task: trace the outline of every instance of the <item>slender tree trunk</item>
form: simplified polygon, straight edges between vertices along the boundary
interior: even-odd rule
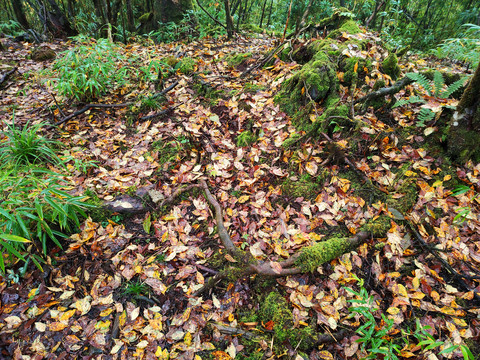
[[[262,28],[265,12],[267,1],[268,0],[264,0],[263,6],[262,9],[261,17],[259,25],[260,28]]]
[[[71,18],[74,18],[76,14],[75,7],[75,2],[72,0],[68,0],[67,5],[68,12]]]
[[[30,26],[26,18],[26,17],[22,1],[20,0],[11,0],[11,4],[17,20],[24,29],[28,29],[31,27]]]
[[[267,27],[269,27],[271,22],[271,17],[273,6],[273,0],[271,0],[270,5],[268,18],[267,23]]]
[[[130,32],[132,32],[135,30],[135,26],[133,10],[131,0],[126,0],[126,4],[127,22],[127,27]]]
[[[230,10],[230,5],[229,0],[224,0],[225,14],[226,18],[227,34],[228,39],[230,39],[233,37],[234,31],[234,26],[233,21]]]
[[[309,0],[309,1],[305,10],[300,20],[300,21],[297,22],[296,27],[296,34],[305,26],[309,13],[313,4],[315,0]]]
[[[340,0],[340,7],[345,7],[346,5],[345,0]]]

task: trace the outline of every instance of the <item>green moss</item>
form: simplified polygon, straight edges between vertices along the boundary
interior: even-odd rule
[[[361,32],[361,31],[356,22],[350,19],[346,21],[345,21],[343,25],[339,28],[332,31],[328,34],[327,38],[334,39],[336,39],[340,37],[343,33],[354,34]]]
[[[256,136],[250,131],[243,131],[237,138],[237,146],[242,147],[250,146],[251,145],[257,141],[257,136]]]
[[[161,62],[163,62],[168,65],[172,67],[175,67],[178,63],[180,60],[177,58],[173,56],[168,56],[166,57],[161,59]]]
[[[396,80],[400,74],[401,70],[398,64],[398,59],[395,53],[391,53],[383,60],[382,65],[383,72],[388,75],[394,80]]]
[[[189,57],[184,57],[186,58],[183,58],[178,66],[178,70],[179,72],[187,75],[193,73],[195,68],[195,60]]]
[[[289,342],[291,347],[298,347],[299,350],[308,350],[313,344],[313,338],[316,332],[310,326],[302,328],[293,328],[293,318],[292,311],[289,309],[287,300],[276,291],[272,291],[266,296],[261,305],[259,313],[259,317],[264,324],[270,321],[273,321],[274,341],[274,346],[277,353],[280,353],[284,350],[283,343]]]
[[[382,215],[375,219],[370,219],[362,228],[363,231],[366,231],[371,233],[373,237],[380,238],[386,237],[387,232],[388,232],[391,227],[391,218],[385,215]]]
[[[238,66],[246,60],[252,57],[252,53],[238,53],[240,54],[230,55],[225,58],[225,59],[229,67],[236,67]]]
[[[299,179],[295,180],[288,178],[282,183],[282,193],[289,197],[302,197],[308,199],[312,199],[316,197],[320,188],[322,187],[323,181],[327,175],[327,171],[325,174],[321,174],[315,178],[314,178],[307,174],[302,175]]]
[[[179,141],[175,141],[165,142],[161,140],[152,143],[152,151],[158,151],[158,163],[161,165],[172,163],[180,159],[180,154],[183,149],[182,143]]]
[[[89,198],[84,202],[91,206],[88,210],[88,214],[91,219],[95,222],[100,223],[104,222],[111,218],[112,212],[108,210],[103,207],[103,202],[93,190],[87,189],[84,194]]]
[[[314,272],[320,266],[325,263],[337,258],[352,249],[352,245],[348,238],[338,237],[333,237],[331,238],[302,249],[299,257],[295,262],[296,266],[301,268],[304,272]]]
[[[286,149],[294,145],[302,136],[301,134],[297,133],[292,133],[294,134],[290,134],[290,136],[282,143],[282,147]]]
[[[411,178],[404,181],[395,193],[391,193],[388,197],[386,201],[387,205],[399,211],[403,216],[416,204],[417,200],[418,194],[416,186],[415,179]],[[397,194],[403,194],[403,196],[399,198],[393,198]]]
[[[254,24],[242,24],[241,26],[240,24],[240,29],[243,31],[251,32],[260,34],[264,32],[264,30],[258,26]]]
[[[476,131],[467,129],[460,126],[455,126],[451,125],[449,129],[448,134],[448,152],[449,157],[457,162],[462,164],[472,159],[476,163],[480,162],[480,146],[477,145],[480,143],[480,134]],[[480,108],[476,110],[480,116]]]
[[[275,99],[285,111],[292,115],[300,108],[304,106],[312,100],[318,102],[325,100],[329,94],[338,92],[339,86],[338,80],[336,72],[337,67],[324,52],[319,52],[314,55],[312,60],[306,64],[292,77],[284,82],[281,90]]]
[[[153,17],[153,12],[148,12],[150,13],[145,13],[138,18],[138,22],[141,24],[144,24],[150,21]]]
[[[357,83],[358,78],[362,79],[369,73],[371,72],[372,68],[372,64],[369,59],[365,59],[358,57],[349,57],[351,58],[346,58],[343,62],[342,70],[344,71],[343,82],[346,86],[350,86],[355,83]]]
[[[252,83],[249,82],[244,85],[244,92],[253,94],[259,91],[262,91],[266,89],[267,88],[263,85],[260,85]]]

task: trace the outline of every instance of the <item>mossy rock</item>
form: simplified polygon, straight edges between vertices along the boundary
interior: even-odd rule
[[[341,65],[341,69],[344,73],[343,80],[343,84],[347,86],[351,86],[352,84],[357,83],[358,79],[364,79],[372,70],[372,63],[370,59],[365,59],[358,57],[350,57],[343,60]]]
[[[401,72],[401,70],[398,64],[398,59],[395,53],[391,53],[383,60],[382,65],[383,72],[388,75],[394,80],[396,80],[399,76]]]
[[[243,131],[237,138],[237,142],[236,142],[238,147],[244,147],[249,146],[256,142],[258,138],[250,131]]]
[[[259,85],[254,83],[250,83],[250,82],[245,84],[243,90],[245,91],[243,92],[254,94],[258,92],[259,91],[263,91],[267,88],[263,85]]]
[[[343,35],[343,33],[347,33],[353,35],[361,32],[361,30],[358,25],[354,20],[348,19],[342,25],[342,26],[332,31],[328,34],[327,38],[334,39],[336,39]]]
[[[45,61],[55,59],[56,55],[55,51],[49,47],[44,45],[38,47],[33,50],[31,56],[32,60],[37,61]]]
[[[450,158],[456,162],[462,164],[469,160],[473,160],[476,163],[480,162],[480,147],[477,145],[480,144],[480,134],[476,131],[451,124],[447,132],[448,134],[447,153]],[[475,115],[473,113],[474,121],[476,117],[480,120],[480,108],[478,108]]]
[[[324,52],[320,52],[316,53],[312,60],[306,64],[294,75],[283,83],[281,91],[277,95],[275,99],[288,114],[292,115],[311,100],[319,102],[325,99],[331,94],[337,92],[339,88],[339,83],[336,72],[337,67]]]

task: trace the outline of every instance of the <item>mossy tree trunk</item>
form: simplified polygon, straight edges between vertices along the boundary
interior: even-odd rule
[[[453,116],[448,133],[448,141],[450,154],[461,162],[472,160],[476,162],[480,162],[480,149],[478,145],[480,141],[480,63],[464,92]]]
[[[22,1],[20,0],[11,0],[11,4],[17,20],[24,29],[29,29],[30,27],[26,17]]]

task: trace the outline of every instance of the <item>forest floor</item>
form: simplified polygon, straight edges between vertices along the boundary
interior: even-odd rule
[[[364,125],[355,133],[336,131],[330,136],[364,175],[399,199],[406,195],[393,185],[400,179],[414,179],[417,191],[416,203],[406,215],[407,221],[393,218],[386,238],[370,238],[365,244],[310,273],[276,278],[253,276],[232,282],[225,280],[200,296],[195,294],[220,268],[235,261],[220,249],[215,217],[201,189],[193,188],[168,202],[161,202],[183,185],[197,184],[202,177],[224,210],[224,222],[235,244],[258,259],[276,261],[287,258],[300,249],[333,234],[355,234],[368,219],[389,212],[382,202],[366,197],[360,180],[345,176],[351,169],[342,161],[323,162],[329,155],[325,138],[307,138],[295,148],[283,148],[282,143],[296,132],[289,118],[273,100],[281,85],[300,65],[276,60],[274,64],[241,77],[242,72],[259,61],[267,50],[274,48],[274,38],[241,36],[232,41],[207,39],[186,44],[132,44],[122,48],[126,55],[138,56],[146,62],[156,58],[189,57],[195,60],[193,74],[174,73],[164,84],[179,83],[167,94],[163,108],[150,111],[132,107],[92,109],[44,133],[63,142],[61,156],[72,157],[68,179],[71,191],[101,201],[142,199],[138,213],[128,214],[94,210],[79,232],[64,243],[64,250],[51,249],[44,274],[32,266],[23,279],[3,278],[0,284],[0,358],[29,359],[231,359],[283,358],[288,359],[360,359],[364,354],[356,329],[369,320],[349,310],[360,297],[346,290],[346,286],[375,300],[368,313],[373,314],[370,338],[363,342],[367,351],[380,339],[384,348],[396,343],[398,358],[462,358],[461,347],[441,356],[440,350],[465,343],[477,357],[480,332],[479,286],[480,243],[479,164],[454,164],[446,171],[437,153],[430,153],[425,144],[429,135],[439,130],[434,120],[423,127],[415,125],[420,106],[410,105],[375,113],[371,109],[354,117]],[[29,58],[33,45],[19,43],[0,53],[0,73],[7,72],[14,63],[19,69],[0,94],[0,120],[4,128],[14,113],[16,127],[43,121],[53,123],[83,106],[56,95],[64,116],[54,102],[55,88],[41,80],[52,62],[35,62]],[[316,333],[331,335],[333,339],[308,346],[292,339],[277,340],[280,322],[264,304],[270,293],[279,293],[288,306],[282,310],[292,328],[312,328]],[[136,101],[139,95],[155,92],[151,83],[135,81],[100,98],[106,104]],[[440,343],[432,349],[422,349],[418,322]],[[239,64],[228,64],[228,54],[253,53]],[[426,61],[412,56],[402,69],[426,66]],[[351,90],[341,87],[342,102],[352,101]],[[58,52],[74,45],[68,43],[48,44]],[[413,84],[396,96],[403,97],[419,87]],[[412,236],[407,222],[413,224],[420,239]],[[470,188],[454,193],[459,181]],[[139,119],[167,109],[161,116]],[[465,70],[452,65],[447,71],[461,72]],[[353,96],[358,99],[366,93],[359,89]],[[374,64],[382,55],[371,53]],[[376,334],[388,326],[388,334]],[[457,100],[450,100],[444,105],[455,105]]]

